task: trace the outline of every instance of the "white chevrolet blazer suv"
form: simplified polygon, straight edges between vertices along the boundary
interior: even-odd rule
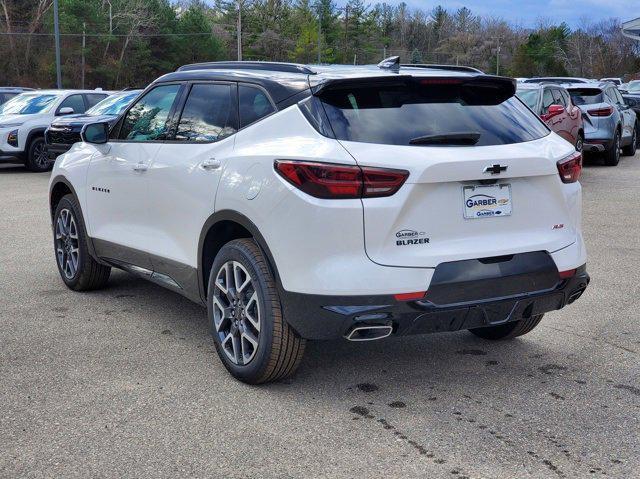
[[[444,68],[404,67],[394,58],[377,66],[315,66],[254,62],[229,62],[188,65],[153,82],[110,129],[107,123],[85,125],[81,141],[56,162],[50,182],[50,203],[56,259],[63,282],[76,292],[104,287],[113,266],[143,277],[206,306],[215,345],[223,364],[234,377],[251,384],[272,381],[292,374],[301,361],[306,341],[344,338],[355,342],[412,334],[465,330],[487,340],[510,339],[533,330],[546,312],[562,308],[577,299],[588,285],[585,248],[581,231],[581,156],[570,144],[549,130],[515,95],[515,80]]]

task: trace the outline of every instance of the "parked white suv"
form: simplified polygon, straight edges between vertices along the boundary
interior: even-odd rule
[[[381,67],[337,67],[245,62],[215,63],[186,66],[153,82],[110,131],[104,122],[84,127],[83,140],[56,161],[50,184],[50,202],[57,262],[63,282],[76,291],[104,287],[114,266],[157,283],[207,306],[214,342],[222,362],[235,378],[255,384],[291,375],[301,361],[306,339],[374,340],[389,336],[466,329],[485,339],[508,339],[531,331],[547,311],[559,309],[577,299],[587,287],[586,254],[581,231],[581,157],[570,144],[552,132],[515,97],[515,80],[443,69],[401,67],[392,59]]]
[[[82,113],[108,96],[108,92],[97,90],[36,90],[23,93],[10,99],[0,107],[0,162],[23,163],[30,171],[45,171],[51,168],[53,162],[48,158],[44,138],[44,132],[49,125],[56,117],[76,113]]]

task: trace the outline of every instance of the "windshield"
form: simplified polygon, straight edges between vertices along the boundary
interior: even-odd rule
[[[528,107],[534,111],[537,109],[538,95],[539,90],[531,89],[518,89],[516,94]]]
[[[631,92],[635,92],[640,93],[640,80],[637,80],[629,82],[627,89],[627,91]]]
[[[59,96],[55,94],[21,94],[16,96],[0,106],[0,114],[34,114],[47,112]]]
[[[595,88],[573,88],[568,90],[572,100],[575,105],[578,106],[588,104],[603,103],[603,94],[601,89]]]
[[[517,99],[512,97],[493,105],[489,94],[486,100],[475,104],[469,104],[480,97],[480,90],[474,89],[467,91],[454,85],[423,85],[415,83],[406,85],[397,84],[374,86],[364,85],[324,91],[319,97],[336,138],[341,140],[392,145],[406,145],[431,144],[448,145],[474,144],[478,146],[510,144],[534,140],[547,135],[549,131],[540,120]]]
[[[129,92],[125,94],[117,94],[106,98],[98,103],[88,110],[87,109],[86,114],[91,116],[106,115],[118,115],[139,95],[139,91],[132,92]]]

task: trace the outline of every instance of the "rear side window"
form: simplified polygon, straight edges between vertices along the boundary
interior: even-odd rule
[[[552,91],[551,89],[547,88],[548,89],[545,89],[543,94],[542,113],[547,115],[549,107],[555,102]]]
[[[478,146],[510,144],[534,140],[547,135],[550,131],[540,120],[517,99],[512,97],[497,104],[489,104],[491,99],[477,101],[483,93],[473,90],[467,91],[457,85],[435,84],[422,84],[416,81],[405,84],[398,84],[371,86],[364,85],[351,88],[342,88],[323,92],[319,97],[337,139],[360,142],[396,145],[416,144],[421,138],[432,136],[450,137],[460,134],[470,134],[475,137],[474,144]],[[469,104],[474,101],[481,104]],[[439,144],[446,145],[446,140]]]
[[[603,93],[601,89],[595,88],[573,88],[568,91],[574,104],[579,106],[580,105],[600,103],[604,102],[603,101]]]
[[[91,108],[92,107],[107,97],[109,95],[103,94],[86,94],[85,97],[87,105],[87,109]]]
[[[535,89],[521,89],[517,91],[517,96],[530,108],[535,111],[537,110],[538,106],[539,90]]]
[[[563,96],[561,91],[557,89],[554,89],[553,92],[554,100],[554,104],[561,105],[565,107],[567,107],[568,106]]]
[[[275,109],[264,92],[258,88],[245,85],[239,85],[239,102],[240,124],[240,128],[247,126],[274,112]]]
[[[179,141],[204,142],[215,142],[236,132],[235,110],[232,106],[231,86],[227,84],[194,84],[191,89],[180,118],[176,132],[175,139]]]

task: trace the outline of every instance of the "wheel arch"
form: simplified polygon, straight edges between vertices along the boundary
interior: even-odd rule
[[[34,139],[38,137],[42,137],[44,138],[46,127],[40,127],[32,129],[29,133],[28,133],[25,145],[25,151],[28,155],[28,150],[33,140]]]
[[[87,230],[86,225],[87,225],[81,203],[75,189],[67,178],[62,175],[58,175],[50,181],[49,196],[49,206],[52,225],[55,212],[60,201],[65,195],[69,194],[73,195],[80,210],[80,219],[83,223],[85,231],[87,231],[87,244],[90,255],[99,262],[102,263],[98,258],[95,252],[93,241]]]
[[[234,239],[245,238],[250,238],[254,239],[266,257],[268,266],[278,285],[281,284],[276,264],[266,241],[256,225],[248,218],[242,214],[232,210],[220,210],[209,217],[202,228],[198,244],[198,283],[202,300],[206,303],[208,281],[211,268],[215,257],[223,245]]]

